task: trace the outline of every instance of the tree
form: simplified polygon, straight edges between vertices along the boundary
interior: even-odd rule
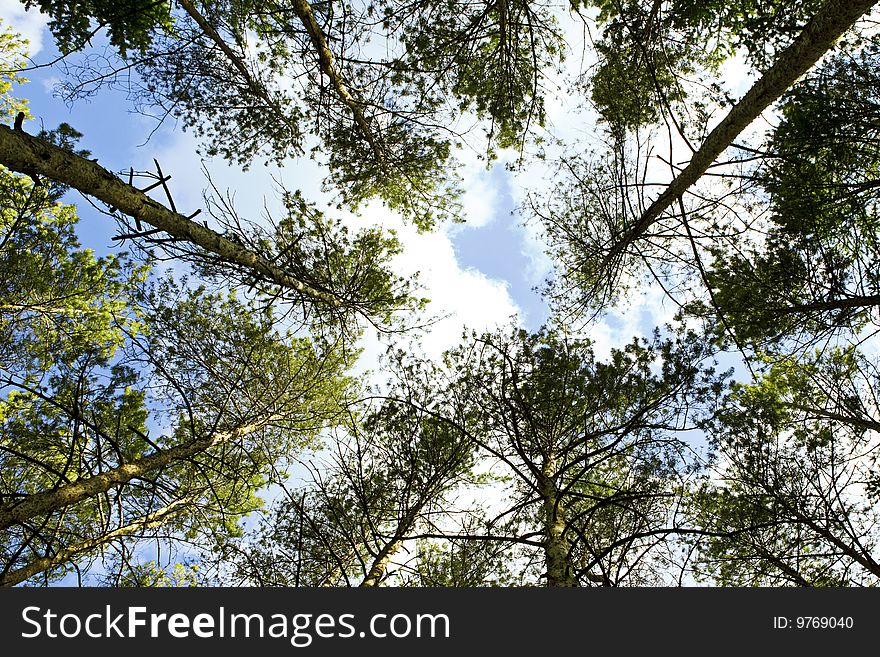
[[[755,384],[735,386],[716,418],[713,434],[718,452],[715,470],[695,495],[694,507],[698,522],[710,538],[697,544],[700,572],[723,586],[852,586],[875,585],[880,572],[878,546],[878,480],[875,468],[878,455],[877,364],[850,348],[815,357],[809,362],[790,361],[776,363]]]
[[[654,581],[657,562],[671,557],[665,550],[671,536],[692,532],[679,509],[693,465],[686,444],[674,434],[691,430],[721,388],[721,378],[701,363],[705,355],[696,335],[629,345],[606,362],[597,361],[589,343],[546,329],[536,334],[513,330],[471,337],[447,355],[446,372],[398,353],[393,384],[382,394],[383,403],[364,423],[372,429],[365,441],[357,432],[333,447],[333,463],[311,466],[313,485],[289,492],[260,528],[244,545],[227,546],[217,561],[234,564],[231,583],[373,586],[386,579],[406,585],[481,585],[516,581],[552,586],[645,584]],[[470,473],[477,457],[494,462],[491,477],[471,494],[460,486],[479,481]],[[390,571],[391,558],[407,545],[409,557]],[[655,358],[662,361],[658,374],[651,371]]]
[[[375,196],[425,228],[456,211],[450,152],[458,137],[448,126],[455,114],[470,108],[493,121],[492,140],[502,147],[524,143],[532,125],[544,122],[541,89],[543,69],[561,57],[560,40],[547,7],[508,2],[471,5],[383,2],[377,5],[335,7],[330,3],[287,2],[259,3],[224,0],[198,3],[180,0],[177,11],[167,2],[106,6],[101,3],[81,3],[74,7],[50,2],[31,2],[52,18],[50,26],[65,53],[78,51],[104,25],[119,61],[97,71],[89,59],[70,65],[71,80],[61,87],[69,99],[91,94],[105,84],[115,84],[121,77],[141,109],[156,108],[165,116],[174,115],[205,140],[205,151],[247,166],[258,156],[280,161],[303,153],[312,134],[320,139],[314,150],[322,152],[329,170],[328,183],[337,189],[342,202],[354,207]],[[370,42],[378,37],[386,41],[389,55],[379,57]],[[293,84],[277,80],[283,73]]]
[[[230,206],[219,201],[216,205],[227,236],[162,205],[94,162],[49,141],[0,125],[0,160],[12,170],[38,177],[43,176],[95,197],[110,207],[109,213],[123,220],[124,238],[144,240],[141,246],[157,245],[165,247],[179,259],[192,262],[204,271],[217,271],[219,263],[223,275],[241,284],[256,286],[267,296],[286,300],[303,307],[302,316],[314,315],[316,327],[325,322],[357,331],[348,325],[359,315],[378,324],[387,323],[390,313],[412,303],[405,283],[383,268],[383,261],[397,251],[397,241],[375,229],[362,231],[351,241],[346,230],[335,226],[306,203],[299,194],[285,194],[287,214],[272,234],[255,225],[246,226]],[[143,233],[138,227],[142,221],[157,229]],[[131,217],[136,225],[132,226],[123,216]],[[157,232],[169,237],[156,237]]]
[[[383,17],[391,31],[401,30],[405,50],[398,64],[399,72],[418,77],[420,86],[437,86],[463,109],[474,110],[478,117],[489,119],[488,140],[490,155],[493,147],[523,149],[531,132],[545,122],[544,89],[546,72],[563,60],[564,44],[555,17],[546,3],[503,0],[473,3],[452,1],[411,5],[395,2],[383,2]]]
[[[764,165],[753,175],[768,199],[770,216],[764,244],[729,244],[714,251],[715,260],[706,273],[717,301],[740,340],[753,342],[764,348],[790,337],[807,344],[843,333],[857,333],[876,320],[876,308],[880,301],[876,271],[878,262],[876,169],[878,162],[878,108],[875,98],[880,85],[877,75],[878,47],[873,43],[856,52],[837,55],[792,88],[780,107],[782,119],[764,146]]]
[[[401,576],[401,565],[394,563],[417,537],[441,532],[450,519],[456,522],[453,499],[459,488],[477,480],[472,472],[475,448],[466,432],[444,419],[414,409],[411,398],[405,402],[391,400],[359,409],[322,460],[309,463],[310,483],[302,489],[287,490],[258,529],[243,542],[225,543],[215,559],[224,581],[236,584],[307,586],[351,586],[372,587]],[[409,368],[408,375],[430,380],[432,373]],[[432,402],[422,397],[423,405]]]
[[[599,115],[593,151],[573,142],[557,161],[554,185],[529,197],[528,213],[544,227],[557,273],[546,289],[556,312],[552,327],[468,333],[440,364],[389,350],[390,384],[353,404],[357,385],[346,377],[364,321],[389,334],[404,328],[400,311],[423,309],[411,282],[392,275],[387,262],[401,244],[380,229],[352,233],[293,190],[283,192],[283,216],[260,224],[218,194],[207,199],[208,223],[155,201],[134,187],[134,170],[114,175],[81,151],[72,126],[29,136],[24,103],[4,99],[0,143],[1,258],[12,278],[0,287],[0,374],[2,583],[45,582],[102,556],[109,584],[192,582],[192,572],[164,573],[135,553],[145,536],[196,544],[217,583],[289,585],[639,585],[678,582],[690,574],[719,584],[874,585],[877,576],[876,369],[872,354],[877,304],[877,36],[869,28],[872,0],[686,2],[621,0],[568,3],[569,15],[545,3],[504,0],[351,4],[236,0],[60,3],[28,1],[48,14],[62,52],[62,92],[69,101],[125,82],[139,111],[159,110],[198,134],[203,151],[245,167],[262,158],[284,163],[312,148],[341,207],[379,199],[424,230],[456,212],[455,150],[481,128],[487,163],[509,148],[517,165],[554,154],[546,127],[549,79],[559,79],[571,18],[595,26],[595,67],[566,81]],[[603,360],[588,337],[594,321],[649,282],[679,305],[679,328],[632,341]],[[69,189],[97,198],[135,254],[99,258],[77,244],[74,211],[59,202]],[[739,100],[731,99],[718,77],[735,56],[757,79]],[[281,492],[256,530],[243,535],[237,520],[259,508],[260,492],[271,483]],[[150,272],[155,257],[185,265],[192,278],[163,280]],[[89,57],[83,44],[104,30],[109,58]],[[728,390],[715,359],[744,365]],[[748,130],[761,115],[768,121],[764,135]]]
[[[63,52],[78,50],[91,40],[100,29],[107,27],[110,43],[124,55],[130,50],[144,51],[158,32],[171,29],[170,3],[165,1],[131,0],[120,2],[108,2],[104,0],[90,0],[85,2],[65,3],[49,0],[25,0],[25,9],[36,7],[51,17],[49,27]]]
[[[692,214],[699,219],[705,210],[687,211],[683,198],[741,133],[745,129],[820,59],[875,3],[867,1],[861,3],[827,2],[812,15],[798,36],[782,50],[762,75],[711,131],[704,135],[700,146],[692,146],[683,125],[667,112],[668,130],[675,130],[691,151],[690,159],[684,168],[668,162],[673,178],[653,200],[631,198],[634,191],[643,191],[646,185],[632,177],[643,173],[642,164],[600,166],[598,180],[594,180],[592,171],[575,183],[570,194],[577,201],[579,188],[585,183],[589,198],[601,194],[609,178],[602,173],[622,172],[623,180],[610,179],[621,201],[609,205],[611,212],[603,215],[602,208],[587,206],[587,211],[599,211],[593,216],[587,214],[585,226],[574,233],[552,219],[546,222],[551,241],[568,261],[566,275],[575,281],[565,290],[580,289],[575,303],[582,307],[601,308],[618,300],[623,279],[642,262],[670,251],[668,236],[684,236],[693,243],[695,231],[702,237],[702,231],[691,230],[688,216]],[[660,95],[665,93],[669,80],[662,77],[650,81]],[[709,221],[707,238],[713,239],[718,232],[718,223]],[[647,232],[660,222],[664,223],[656,238]],[[639,125],[648,119],[635,115],[630,122]],[[556,214],[539,210],[536,214],[541,218]],[[626,76],[628,70],[617,68],[615,75]],[[619,145],[614,152],[615,159],[623,156]],[[572,212],[579,214],[583,209],[575,207]],[[694,254],[691,259],[700,259],[700,254]],[[702,263],[691,263],[695,269]],[[681,225],[683,231],[674,230]]]
[[[537,557],[537,577],[547,586],[648,584],[658,574],[653,559],[663,560],[668,538],[686,530],[677,509],[690,469],[687,445],[676,435],[690,430],[721,389],[721,379],[705,363],[705,347],[694,333],[663,340],[657,335],[650,341],[635,340],[622,350],[613,350],[608,361],[597,360],[590,342],[546,327],[534,335],[520,330],[471,337],[448,357],[452,369],[461,372],[458,388],[470,409],[466,417],[473,439],[486,457],[495,462],[494,472],[505,472],[510,479],[493,520],[487,521],[488,535],[480,538],[522,546],[530,562]]]

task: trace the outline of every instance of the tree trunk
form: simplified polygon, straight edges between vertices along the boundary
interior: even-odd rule
[[[267,418],[256,423],[240,427],[234,431],[213,433],[208,436],[157,452],[106,471],[48,491],[32,494],[14,504],[0,509],[0,530],[42,515],[60,510],[68,506],[108,491],[118,486],[204,452],[216,445],[227,443],[250,434],[267,425],[273,418]]]
[[[565,535],[566,525],[563,515],[563,509],[558,497],[558,492],[555,482],[555,459],[547,458],[542,468],[540,482],[540,492],[543,504],[543,513],[545,540],[545,557],[547,581],[547,587],[573,587],[578,586],[570,559],[570,545]]]
[[[329,79],[332,87],[339,99],[348,107],[361,134],[369,145],[377,162],[383,170],[388,166],[384,151],[363,111],[363,104],[353,97],[335,64],[333,60],[333,56],[324,34],[315,18],[312,8],[307,0],[293,0],[291,7],[306,30],[318,57],[319,66],[321,70]]]
[[[386,572],[392,556],[400,546],[400,541],[395,538],[386,543],[373,561],[366,575],[359,586],[367,588],[376,587],[384,576]]]
[[[829,0],[807,24],[795,41],[782,52],[773,64],[708,136],[689,163],[648,208],[634,225],[611,247],[604,260],[606,266],[613,266],[615,260],[656,222],[662,213],[688,190],[743,130],[817,62],[856,21],[876,4],[878,0]]]
[[[21,568],[0,576],[0,586],[7,587],[16,585],[35,575],[60,565],[76,556],[90,551],[103,545],[109,544],[113,540],[162,525],[172,516],[179,511],[180,507],[191,501],[185,497],[171,503],[126,525],[96,537],[62,549],[52,555],[38,559]]]
[[[246,83],[251,94],[262,100],[271,111],[279,122],[284,123],[297,138],[301,137],[301,131],[299,127],[288,115],[275,99],[271,97],[265,86],[252,75],[245,62],[226,42],[218,32],[196,8],[192,0],[178,0],[182,8],[199,26],[204,33],[224,54],[233,66],[239,71]]]
[[[359,586],[364,587],[376,587],[385,575],[392,556],[401,547],[403,539],[411,530],[415,522],[416,517],[421,510],[420,506],[410,511],[398,524],[394,535],[380,550],[373,561],[366,575]]]
[[[179,240],[188,242],[252,272],[272,284],[298,292],[313,301],[335,307],[342,306],[340,301],[334,294],[313,288],[277,266],[261,255],[178,213],[168,209],[139,190],[125,183],[108,170],[93,162],[26,133],[0,125],[0,163],[14,171],[31,175],[36,174],[66,184],[166,233]]]

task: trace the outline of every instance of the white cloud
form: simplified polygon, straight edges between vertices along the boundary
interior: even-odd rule
[[[621,349],[637,336],[649,336],[652,330],[672,321],[676,309],[660,288],[649,288],[624,308],[613,310],[606,316],[590,324],[585,332],[586,336],[593,341],[593,348],[597,358],[601,360],[609,357],[612,349]]]
[[[45,94],[49,95],[53,93],[57,86],[62,80],[59,76],[49,76],[39,81],[42,87]]]
[[[727,59],[722,63],[717,78],[722,87],[734,98],[740,98],[745,94],[758,78],[758,73],[747,62],[747,53],[745,48],[740,48],[734,56]]]
[[[462,202],[464,210],[463,216],[469,228],[478,228],[487,225],[495,219],[499,196],[491,171],[487,169],[485,160],[479,158],[478,154],[472,150],[458,149],[454,156],[460,161],[462,166],[459,172],[462,177]]]
[[[528,259],[528,265],[525,275],[530,284],[534,286],[541,286],[553,268],[553,262],[546,250],[547,246],[543,234],[543,229],[538,222],[534,221],[520,226],[520,231],[522,238],[521,254]]]
[[[29,54],[32,58],[43,48],[43,34],[48,19],[35,8],[26,11],[23,4],[17,0],[0,0],[0,15],[2,22],[11,26],[14,31],[20,34],[29,41]]]
[[[376,204],[367,207],[358,219],[349,218],[350,222],[359,225],[380,225],[395,232],[403,247],[402,252],[391,263],[392,268],[398,275],[408,278],[418,274],[419,295],[430,299],[424,318],[442,318],[416,339],[416,346],[422,354],[436,359],[446,350],[458,344],[464,329],[487,330],[509,323],[512,316],[520,316],[519,309],[511,297],[506,282],[492,279],[474,268],[463,269],[457,260],[450,236],[451,228],[447,226],[430,233],[420,233],[412,226],[404,223],[399,216]],[[375,336],[369,336],[361,362],[363,367],[375,367],[376,357],[385,350]],[[403,340],[412,340],[414,336],[404,336]]]

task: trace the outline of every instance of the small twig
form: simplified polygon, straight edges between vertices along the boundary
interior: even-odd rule
[[[177,211],[174,203],[169,189],[165,183],[170,177],[166,178],[164,177],[157,159],[154,158],[154,162],[156,166],[160,181],[161,184],[166,194],[171,210],[176,213]]]
[[[135,215],[134,219],[137,231],[143,231],[142,226],[139,218]],[[130,167],[128,184],[133,187],[133,178],[134,176],[133,167]]]
[[[150,236],[164,231],[160,229],[155,229],[148,231],[144,232],[140,232],[125,234],[114,236],[110,239],[116,241],[128,239],[149,237]]]
[[[143,189],[139,190],[143,193],[150,191],[160,186],[160,185],[164,186],[164,183],[172,177],[168,176],[163,178]]]

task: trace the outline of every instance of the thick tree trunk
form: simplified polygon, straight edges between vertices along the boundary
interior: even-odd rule
[[[400,546],[400,540],[394,539],[385,544],[372,563],[366,575],[359,586],[367,588],[377,586],[385,575],[392,556]]]
[[[878,0],[829,0],[807,24],[794,42],[782,52],[773,64],[708,136],[689,163],[648,208],[634,225],[611,247],[604,260],[606,266],[614,266],[615,260],[656,222],[662,213],[688,190],[742,131],[816,63],[853,24],[876,4]]]
[[[393,537],[385,543],[376,556],[370,566],[367,573],[359,586],[364,587],[375,587],[379,584],[386,573],[392,557],[402,545],[403,539],[413,528],[416,518],[422,507],[420,506],[410,511],[398,524]]]
[[[563,510],[554,478],[555,472],[555,460],[548,457],[543,465],[541,473],[540,492],[542,498],[545,541],[545,557],[547,581],[547,587],[574,587],[578,585],[574,575],[574,571],[570,559],[570,545],[566,537],[566,526],[563,515]]]
[[[272,419],[268,418],[256,423],[243,426],[228,432],[217,432],[196,440],[160,451],[109,470],[59,487],[48,491],[32,494],[13,504],[0,509],[0,530],[45,514],[60,510],[68,506],[108,491],[117,486],[124,485],[133,479],[146,476],[170,465],[193,457],[217,445],[228,443],[252,433],[267,425]]]
[[[171,517],[180,511],[180,507],[191,501],[185,497],[171,503],[126,525],[96,537],[62,549],[52,555],[38,559],[21,568],[0,576],[0,586],[7,587],[16,585],[38,574],[60,565],[74,557],[89,552],[118,538],[124,537],[162,525]]]
[[[261,255],[180,214],[170,210],[137,189],[125,183],[108,170],[93,162],[26,133],[0,125],[0,163],[12,170],[32,176],[36,174],[66,184],[158,229],[177,239],[191,243],[231,263],[244,267],[268,282],[298,292],[313,301],[338,308],[342,304],[335,295],[312,287],[277,266]]]

